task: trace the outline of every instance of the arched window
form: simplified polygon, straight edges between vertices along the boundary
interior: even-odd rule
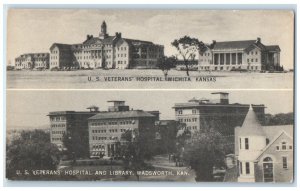
[[[267,157],[263,159],[263,162],[272,162],[273,161],[271,157]]]

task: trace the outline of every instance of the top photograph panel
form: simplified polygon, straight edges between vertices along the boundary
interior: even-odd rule
[[[294,71],[294,12],[286,10],[204,10],[120,9],[16,9],[10,8],[7,14],[6,72],[8,89],[293,89]]]

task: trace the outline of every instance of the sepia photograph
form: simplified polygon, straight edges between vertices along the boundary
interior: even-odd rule
[[[7,88],[12,89],[143,89],[151,88],[158,89],[174,89],[178,88],[187,89],[218,89],[222,88],[235,89],[293,89],[294,67],[294,12],[289,10],[168,10],[114,9],[18,9],[10,8],[7,14]]]
[[[206,91],[142,91],[7,91],[6,178],[10,180],[30,180],[107,181],[142,181],[209,182],[257,182],[292,183],[294,179],[294,124],[293,91],[228,91],[224,92]]]
[[[286,184],[290,186],[296,182],[296,168],[295,102],[295,29],[295,9],[215,9],[163,7],[159,8],[128,8],[97,6],[88,9],[81,5],[72,7],[36,6],[18,7],[6,6],[6,38],[4,67],[5,77],[5,89],[4,150],[5,180],[10,183],[27,181],[66,182],[122,182],[138,182],[161,183],[168,182],[209,184],[256,185],[267,183]]]

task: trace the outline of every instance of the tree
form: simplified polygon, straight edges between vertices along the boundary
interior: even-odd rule
[[[34,170],[42,170],[40,169],[49,170],[56,170],[58,164],[60,159],[60,152],[55,144],[51,144],[50,139],[50,134],[45,132],[41,130],[35,130],[33,131],[22,131],[19,137],[17,137],[13,140],[12,140],[11,144],[7,145],[7,158],[6,160],[7,164],[6,169],[7,175],[6,173],[7,178],[12,179],[16,179],[21,177],[16,174],[18,172],[24,173],[25,170],[29,171]],[[27,178],[32,178],[32,176],[28,175]]]
[[[185,147],[183,155],[186,164],[188,164],[196,173],[196,181],[213,181],[213,167],[220,167],[224,166],[224,145],[223,140],[221,134],[212,128],[204,128],[201,130],[193,133],[189,143]]]
[[[85,136],[81,133],[76,131],[72,131],[72,133],[68,133],[63,135],[63,141],[62,139],[63,144],[66,149],[65,153],[68,157],[70,159],[74,160],[74,162],[76,162],[76,158],[85,158],[89,156],[88,145],[87,137]]]
[[[265,124],[266,126],[271,125],[290,125],[294,124],[294,113],[292,112],[288,113],[281,113],[273,115],[269,114],[266,114],[266,120]]]
[[[163,71],[165,78],[166,79],[167,79],[168,73],[168,71],[172,68],[174,68],[176,64],[176,60],[177,60],[175,56],[167,57],[165,56],[159,60],[157,67]]]
[[[151,168],[152,167],[145,163],[145,160],[149,160],[152,158],[153,154],[153,146],[154,136],[153,136],[147,132],[140,132],[136,129],[134,130],[128,130],[124,133],[122,134],[121,139],[123,143],[121,146],[120,152],[124,162],[124,170],[130,170],[134,171],[138,181],[139,181],[139,176],[137,173],[137,171],[143,170]]]
[[[176,39],[170,44],[176,48],[180,56],[183,58],[184,64],[186,68],[186,73],[188,77],[189,75],[189,66],[191,63],[191,61],[194,61],[197,53],[198,53],[204,50],[205,48],[205,44],[201,41],[200,41],[196,38],[192,38],[188,36],[185,36],[178,39]]]

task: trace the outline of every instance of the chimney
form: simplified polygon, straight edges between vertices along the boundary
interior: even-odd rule
[[[261,38],[259,37],[257,37],[257,42],[256,40],[257,43],[261,43]]]
[[[215,92],[211,94],[219,94],[220,96],[220,104],[226,105],[229,104],[229,98],[228,97],[229,93],[225,92]]]

